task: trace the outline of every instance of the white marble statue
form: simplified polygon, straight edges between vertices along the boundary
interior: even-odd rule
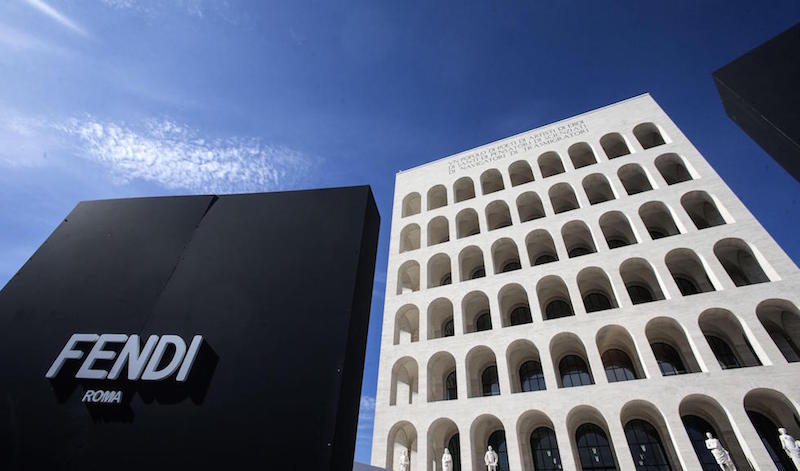
[[[792,436],[787,433],[785,428],[779,428],[779,439],[784,451],[792,461],[797,471],[800,471],[800,448],[798,444],[800,440],[796,441]]]
[[[399,471],[409,471],[410,463],[410,462],[407,450],[403,450],[399,460]]]
[[[710,450],[717,463],[722,471],[736,471],[736,467],[731,458],[729,453],[722,445],[719,440],[713,437],[712,433],[708,432],[706,434],[707,439],[705,442],[706,448]]]
[[[448,448],[445,448],[443,453],[442,460],[442,471],[453,471],[453,460]]]
[[[487,467],[487,471],[497,471],[497,469],[499,458],[496,452],[492,448],[491,446],[488,446],[488,449],[484,457],[484,460]]]

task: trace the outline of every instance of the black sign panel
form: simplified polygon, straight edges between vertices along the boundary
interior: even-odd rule
[[[379,223],[379,217],[369,187],[260,194],[150,198],[84,202],[78,205],[0,293],[0,460],[2,469],[343,469],[352,467]],[[82,359],[67,359],[56,377],[49,380],[44,376],[74,333],[139,335],[142,348],[149,336],[178,336],[189,345],[195,335],[204,339],[186,381],[177,381],[175,375],[160,381],[129,380],[124,371],[117,380],[74,378],[93,346],[90,341],[76,344]],[[85,400],[88,391],[120,392],[119,401]],[[94,369],[109,371],[115,358],[95,361]],[[108,343],[106,350],[119,358],[123,343]]]

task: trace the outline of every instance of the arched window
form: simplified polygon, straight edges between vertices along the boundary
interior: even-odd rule
[[[421,213],[421,197],[419,193],[415,192],[404,197],[402,204],[402,217],[406,217],[417,214]]]
[[[642,205],[639,210],[639,214],[651,237],[654,240],[678,234],[681,232],[676,225],[671,213],[664,203],[656,201],[652,201]]]
[[[446,206],[447,204],[447,191],[444,185],[436,185],[429,190],[427,195],[428,201],[428,210],[431,210]]]
[[[451,302],[446,298],[437,298],[429,304],[427,313],[428,321],[428,340],[450,336],[454,335],[453,316],[453,307]],[[450,329],[450,335],[447,329]]]
[[[697,255],[690,249],[675,249],[666,254],[665,261],[667,266],[672,276],[682,295],[686,296],[706,292],[715,291],[714,285],[709,278],[701,261]]]
[[[643,259],[636,258],[627,260],[620,266],[620,273],[632,303],[637,304],[659,300],[663,300],[664,296],[657,278],[649,262]]]
[[[457,238],[461,239],[462,238],[472,236],[480,233],[480,229],[478,219],[478,214],[473,208],[468,208],[460,211],[456,216],[456,226]]]
[[[612,159],[624,156],[630,154],[630,150],[624,138],[618,133],[609,133],[600,138],[600,143],[609,160]]]
[[[537,361],[530,360],[525,362],[520,366],[519,371],[520,387],[523,392],[545,390],[546,388],[544,376],[542,370],[541,364]]]
[[[475,246],[470,246],[463,249],[459,255],[460,275],[460,281],[471,280],[485,276],[485,268],[483,255],[480,249]]]
[[[661,372],[663,376],[669,376],[685,374],[688,372],[678,352],[669,344],[662,342],[656,342],[651,344],[652,349],[659,366]]]
[[[526,245],[529,258],[529,263],[533,266],[553,262],[558,260],[554,243],[552,238],[546,230],[542,229],[538,229],[531,232],[526,238]]]
[[[509,471],[508,456],[505,434],[503,430],[497,430],[491,434],[488,441],[488,445],[491,446],[498,456],[498,462],[497,471]]]
[[[597,267],[587,267],[580,271],[577,276],[577,284],[582,296],[586,312],[596,312],[617,307],[616,304],[610,282],[604,271]]]
[[[751,345],[737,317],[729,311],[724,309],[713,308],[706,310],[699,316],[698,323],[701,330],[706,338],[720,365],[724,369],[756,366],[760,366],[761,362]]]
[[[692,180],[693,178],[684,161],[679,155],[672,153],[668,154],[664,154],[656,158],[654,162],[658,170],[668,185],[672,185],[686,181]]]
[[[486,331],[492,329],[491,316],[489,312],[484,312],[477,317],[476,324],[476,331],[480,332],[481,331]]]
[[[446,254],[442,253],[432,256],[428,263],[428,288],[432,288],[447,285],[451,283],[451,260]]]
[[[481,376],[482,396],[489,396],[500,395],[500,390],[496,365],[492,365],[483,370]]]
[[[521,222],[525,222],[545,217],[544,207],[540,198],[535,192],[525,192],[518,197],[516,201],[517,206],[520,219]]]
[[[470,333],[481,331],[481,327],[485,327],[481,323],[484,318],[488,321],[488,329],[483,330],[491,330],[491,324],[490,307],[488,297],[482,291],[472,291],[463,297],[461,302],[462,310],[463,332]]]
[[[555,433],[548,427],[539,427],[532,432],[530,438],[530,444],[534,467],[535,471],[559,471],[563,469]]]
[[[420,248],[420,228],[418,224],[411,224],[401,229],[399,251],[402,253]]]
[[[601,357],[605,370],[607,378],[609,383],[638,379],[632,362],[626,353],[618,349],[607,349]]]
[[[534,177],[530,166],[527,161],[522,160],[512,163],[509,167],[509,174],[512,187],[534,181]]]
[[[394,345],[405,344],[419,341],[419,311],[417,307],[411,304],[407,304],[399,309],[396,314],[395,319]]]
[[[643,149],[648,149],[665,144],[665,141],[658,127],[652,123],[642,123],[634,127],[633,132]]]
[[[402,264],[398,271],[397,291],[396,294],[402,294],[414,291],[418,291],[420,288],[420,270],[418,262],[410,260]]]
[[[705,434],[709,432],[722,441],[721,435],[718,432],[710,423],[700,417],[693,415],[686,415],[681,418],[685,428],[691,442],[694,450],[700,462],[703,471],[719,471],[720,468],[710,450],[707,449],[705,442],[707,438]],[[723,441],[723,446],[727,447]]]
[[[502,238],[493,243],[491,248],[495,274],[504,273],[510,271],[516,270],[521,268],[518,249],[514,241],[509,238]]]
[[[707,193],[703,191],[692,191],[681,196],[681,204],[694,223],[699,230],[726,224],[725,218],[721,214],[713,198]]]
[[[564,173],[564,168],[563,163],[560,157],[556,152],[551,151],[543,154],[538,158],[538,164],[543,177],[547,177],[559,174]]]
[[[439,216],[432,219],[428,224],[428,246],[432,246],[438,244],[450,241],[449,230],[449,223],[446,217],[442,216]]]
[[[737,287],[766,282],[770,281],[748,245],[740,239],[731,239],[722,240],[716,243],[714,247],[714,253],[734,283]]]
[[[621,211],[611,211],[604,214],[600,217],[599,224],[602,232],[610,249],[613,249],[638,243],[637,239],[631,228],[628,218]]]
[[[615,199],[615,195],[607,179],[603,174],[596,173],[588,176],[583,179],[582,184],[584,190],[591,205],[593,205],[608,201]]]
[[[648,422],[640,419],[635,419],[630,421],[625,425],[624,429],[629,448],[637,471],[672,471],[665,449],[658,432],[655,427]]]
[[[587,142],[580,142],[570,146],[568,149],[568,154],[573,164],[573,168],[577,169],[597,163],[597,160],[591,147]]]
[[[563,240],[570,258],[581,256],[593,253],[597,251],[590,229],[583,221],[577,220],[565,223],[561,230]]]
[[[788,362],[800,362],[800,314],[794,304],[783,300],[774,299],[760,303],[756,309],[757,317],[771,338]]]
[[[445,382],[445,400],[453,400],[457,399],[457,383],[456,374],[455,370],[447,375]]]
[[[550,188],[548,193],[550,198],[555,215],[561,213],[579,208],[579,203],[571,186],[567,183],[559,183]]]
[[[585,423],[577,428],[576,433],[576,442],[582,470],[585,471],[616,471],[616,466],[613,453],[608,439],[606,434],[601,428],[594,424],[590,423]]]
[[[485,210],[488,228],[490,230],[494,230],[509,226],[513,223],[510,214],[507,204],[503,200],[498,200],[488,204]]]
[[[676,320],[666,317],[660,317],[650,320],[647,324],[645,333],[663,376],[668,376],[698,372],[701,371],[692,347],[689,343],[684,329]]]
[[[467,177],[462,177],[457,180],[454,184],[453,188],[454,192],[454,199],[456,203],[464,201],[471,199],[475,197],[475,189],[474,184],[471,178]]]
[[[652,190],[653,186],[644,169],[638,164],[631,163],[620,167],[617,173],[628,195],[633,195]]]
[[[542,278],[537,284],[537,295],[540,302],[540,309],[544,314],[545,320],[547,320],[574,315],[569,294],[566,285],[562,279],[556,276],[552,275]]]
[[[418,368],[417,363],[412,357],[405,357],[400,359],[394,364],[391,375],[392,379],[390,393],[390,406],[416,403],[417,399],[418,385]]]
[[[566,388],[594,384],[591,374],[585,361],[579,355],[566,355],[559,363],[559,371],[561,378],[562,387]]]
[[[482,192],[484,195],[499,191],[504,189],[504,186],[501,174],[497,169],[489,169],[483,173],[480,177]]]

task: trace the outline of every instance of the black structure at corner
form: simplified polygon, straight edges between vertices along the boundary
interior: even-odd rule
[[[800,182],[800,23],[752,50],[716,71],[712,75],[727,115],[796,179]]]
[[[0,292],[0,444],[2,469],[150,470],[155,469],[352,469],[380,216],[368,186],[346,188],[259,194],[150,198],[81,202]],[[176,334],[187,340],[202,334],[206,341],[186,384],[80,383],[72,377],[50,383],[44,375],[73,333],[161,335]],[[123,389],[123,405],[81,403],[85,388]]]

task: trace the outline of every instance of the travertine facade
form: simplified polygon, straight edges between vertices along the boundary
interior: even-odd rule
[[[397,470],[400,454],[408,450],[411,470],[439,470],[444,447],[450,446],[458,469],[484,469],[483,456],[489,443],[501,452],[501,470],[564,469],[718,469],[705,448],[703,432],[712,431],[730,452],[739,469],[775,469],[773,459],[758,433],[777,443],[779,425],[800,439],[798,416],[800,358],[800,275],[797,268],[648,94],[399,173],[396,179],[372,455],[373,464]]]

